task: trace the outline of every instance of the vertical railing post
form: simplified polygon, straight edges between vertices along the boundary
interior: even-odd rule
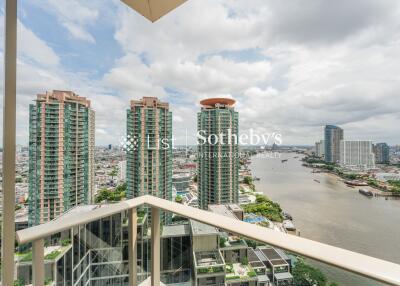
[[[134,208],[128,211],[128,215],[129,225],[128,229],[129,241],[128,249],[129,255],[129,286],[136,286],[137,284],[137,210],[138,209]]]
[[[44,241],[43,239],[39,239],[35,241],[34,240],[32,247],[32,262],[33,282],[33,286],[43,286],[44,284],[45,269],[44,264]]]
[[[151,211],[151,250],[152,266],[151,271],[152,269],[151,278],[151,285],[154,286],[159,286],[160,284],[160,212],[158,208],[152,206]]]
[[[3,155],[2,159],[3,173],[3,178],[2,189],[3,195],[2,234],[2,249],[1,253],[2,273],[2,285],[13,285],[14,281],[14,258],[15,236],[15,161],[16,155],[15,151],[16,137],[16,57],[17,35],[17,0],[5,0],[4,19],[5,28],[4,33],[5,44],[4,57],[4,79],[3,118]]]

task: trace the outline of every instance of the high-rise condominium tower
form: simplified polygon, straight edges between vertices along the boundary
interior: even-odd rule
[[[315,154],[317,157],[324,158],[325,156],[325,144],[324,140],[320,140],[320,141],[315,143],[315,150],[316,148]]]
[[[198,184],[199,206],[203,209],[207,209],[209,204],[218,204],[237,203],[239,191],[238,181],[239,161],[238,130],[238,113],[234,109],[235,100],[224,98],[214,98],[201,101],[202,108],[198,115]]]
[[[145,97],[141,100],[132,100],[130,106],[127,112],[127,137],[129,144],[127,150],[127,164],[126,168],[127,176],[127,197],[132,198],[144,195],[151,195],[172,201],[172,114],[169,110],[169,104],[160,101],[154,97]]]
[[[377,164],[386,164],[390,163],[390,149],[387,143],[378,143],[374,145],[375,160]]]
[[[325,140],[325,161],[327,162],[334,163],[338,163],[340,160],[340,141],[343,140],[343,131],[344,130],[339,127],[332,125],[326,125],[324,130]]]
[[[340,163],[342,166],[359,169],[370,169],[375,167],[375,157],[374,157],[372,141],[350,141],[342,140],[340,143]]]
[[[53,219],[74,206],[91,203],[94,185],[94,162],[95,116],[94,112],[90,107],[90,101],[69,91],[54,91],[38,95],[35,104],[30,104],[29,149],[29,223],[33,225],[42,223]]]

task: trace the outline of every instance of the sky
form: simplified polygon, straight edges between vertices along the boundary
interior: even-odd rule
[[[189,134],[189,144],[195,143],[197,113],[200,109],[199,100],[211,97],[230,97],[237,100],[236,109],[239,113],[240,133],[248,133],[250,129],[259,134],[281,133],[283,145],[299,144],[310,145],[322,138],[324,124],[336,124],[345,129],[345,139],[357,139],[400,144],[400,1],[396,0],[295,0],[287,1],[265,0],[191,0],[155,23],[150,22],[117,0],[36,0],[32,1],[19,1],[18,20],[17,143],[27,145],[29,132],[28,109],[38,93],[53,90],[71,90],[90,99],[96,114],[96,145],[118,144],[126,129],[126,113],[131,99],[153,96],[170,103],[173,114],[173,129],[177,144],[185,144],[185,133]],[[0,9],[0,42],[4,41],[4,8]],[[0,47],[0,64],[2,69],[4,46]],[[0,6],[4,7],[4,0],[0,0]]]

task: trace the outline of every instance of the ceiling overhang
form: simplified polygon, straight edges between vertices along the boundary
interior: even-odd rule
[[[146,18],[152,22],[156,21],[160,18],[176,8],[187,1],[185,0],[120,0],[130,7]]]

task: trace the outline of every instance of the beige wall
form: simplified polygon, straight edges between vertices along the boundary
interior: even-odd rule
[[[218,249],[218,238],[216,234],[214,235],[195,236],[194,235],[192,239],[193,241],[193,250],[194,252],[203,251],[210,251]]]

